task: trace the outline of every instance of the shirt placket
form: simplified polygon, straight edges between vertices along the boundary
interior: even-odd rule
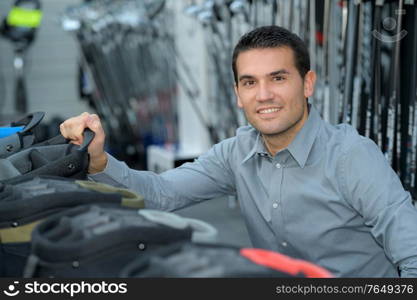
[[[271,161],[273,170],[273,180],[271,180],[270,194],[271,212],[271,221],[273,230],[275,234],[276,239],[278,248],[281,253],[287,253],[288,242],[286,238],[285,230],[282,191],[283,188],[285,171],[286,167],[287,153],[283,153],[278,153],[275,158]]]

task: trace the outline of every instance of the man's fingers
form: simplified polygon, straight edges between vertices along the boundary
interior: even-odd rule
[[[86,121],[87,126],[92,130],[95,132],[100,129],[100,121],[99,117],[95,114],[90,114],[92,115],[89,115]]]
[[[96,138],[95,138],[97,142],[101,142],[104,141],[104,131],[101,124],[100,119],[96,114],[93,114],[89,115],[86,123],[89,128],[96,134]]]
[[[88,147],[88,151],[90,155],[89,172],[98,172],[103,171],[105,167],[107,162],[107,157],[104,151],[105,134],[101,124],[100,119],[96,114],[84,113],[80,115],[69,119],[65,121],[60,125],[60,129],[61,133],[65,138],[70,139],[73,144],[81,145],[84,139],[83,134],[85,128],[91,129],[95,134],[94,138]]]
[[[83,133],[86,127],[88,127],[87,122],[89,118],[90,114],[86,112],[85,112],[80,115],[75,117],[73,117],[67,120],[60,125],[60,130],[62,135],[73,143],[78,145],[82,144],[83,140]]]

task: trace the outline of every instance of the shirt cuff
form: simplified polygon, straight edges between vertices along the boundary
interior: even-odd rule
[[[93,174],[88,174],[87,176],[90,180],[104,183],[112,185],[127,188],[128,166],[123,162],[119,161],[108,153],[106,153],[107,157],[107,163],[105,169],[101,172]]]

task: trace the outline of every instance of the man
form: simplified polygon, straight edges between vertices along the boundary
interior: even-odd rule
[[[234,49],[233,66],[237,103],[244,111],[251,126],[239,127],[236,136],[218,143],[195,161],[158,175],[151,172],[132,170],[103,151],[104,135],[98,116],[85,113],[61,124],[62,134],[80,144],[84,127],[89,127],[97,134],[89,149],[91,157],[89,171],[91,179],[132,189],[145,195],[147,207],[170,210],[228,194],[236,194],[254,247],[270,249],[294,257],[310,261],[326,268],[336,276],[371,277],[417,277],[417,210],[413,207],[409,193],[404,190],[398,178],[377,146],[369,139],[361,136],[349,125],[333,126],[323,121],[307,100],[313,94],[316,75],[310,68],[308,51],[300,38],[281,27],[269,26],[255,29],[242,37]]]

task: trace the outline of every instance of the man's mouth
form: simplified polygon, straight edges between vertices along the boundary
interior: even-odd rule
[[[267,114],[277,112],[281,110],[282,108],[275,107],[273,108],[269,108],[259,109],[257,112],[260,114]]]

